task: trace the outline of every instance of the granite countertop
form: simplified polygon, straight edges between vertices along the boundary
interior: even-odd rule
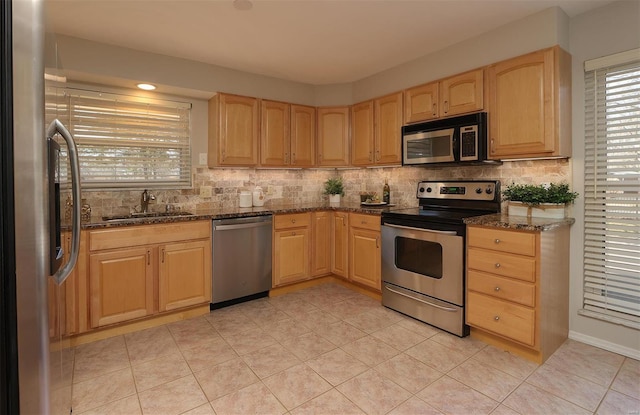
[[[500,214],[493,214],[468,218],[464,219],[464,223],[468,225],[478,225],[498,228],[519,230],[534,231],[547,231],[562,226],[569,226],[576,222],[574,218],[555,219],[543,218],[534,218],[523,216],[516,216],[504,213]]]
[[[313,212],[314,211],[329,210],[379,215],[385,211],[409,207],[411,206],[399,206],[393,205],[377,207],[364,206],[357,203],[342,203],[335,205],[327,203],[319,203],[317,204],[277,204],[261,207],[238,208],[238,207],[223,209],[199,210],[190,215],[178,214],[170,216],[141,217],[133,218],[126,218],[103,221],[103,220],[94,221],[86,223],[82,223],[82,229],[92,229],[109,228],[138,225],[168,223],[203,220],[209,220],[278,214]]]

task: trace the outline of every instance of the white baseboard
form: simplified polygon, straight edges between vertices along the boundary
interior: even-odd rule
[[[627,347],[623,346],[597,338],[573,331],[569,331],[568,337],[573,340],[588,344],[596,347],[622,355],[638,360],[640,360],[640,350]]]

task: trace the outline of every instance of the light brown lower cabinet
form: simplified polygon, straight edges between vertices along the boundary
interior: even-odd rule
[[[349,214],[346,212],[332,211],[331,238],[331,272],[336,275],[346,278],[348,278],[349,268],[348,257],[349,259],[349,229],[348,222]]]
[[[167,244],[160,247],[159,288],[159,311],[168,311],[208,302],[211,297],[211,278],[205,278],[201,276],[210,276],[211,264],[211,244],[207,239],[195,241]]]
[[[93,328],[147,316],[154,314],[154,294],[152,257],[152,247],[137,247],[92,254],[90,256],[89,275],[91,291],[90,296],[90,304],[91,324]]]
[[[311,276],[314,277],[330,274],[331,270],[331,223],[332,217],[331,212],[327,211],[312,212],[311,243]]]
[[[158,313],[206,303],[211,300],[211,282],[210,221],[195,221],[170,224],[136,226],[92,231],[88,232],[89,258],[88,284],[90,329],[149,316]]]
[[[381,257],[380,216],[349,213],[349,279],[354,282],[364,285],[379,291],[381,290]]]
[[[311,213],[302,213],[298,214],[274,215],[273,250],[272,268],[273,286],[275,287],[306,280],[310,278],[310,263],[309,259],[310,243]]]
[[[466,319],[468,325],[472,327],[471,335],[495,345],[515,352],[539,363],[544,362],[566,339],[568,334],[569,236],[569,225],[546,231],[529,232],[468,225],[467,236],[467,296]]]

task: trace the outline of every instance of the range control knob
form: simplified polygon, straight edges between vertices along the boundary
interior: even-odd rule
[[[427,193],[431,193],[432,192],[432,188],[430,187],[429,187],[426,189]]]
[[[491,187],[487,187],[485,191],[487,194],[491,194],[493,193],[493,189]]]
[[[419,193],[424,193],[425,189],[424,187],[420,187],[419,189]]]
[[[475,189],[475,191],[477,194],[481,194],[482,193],[482,189],[479,187]]]

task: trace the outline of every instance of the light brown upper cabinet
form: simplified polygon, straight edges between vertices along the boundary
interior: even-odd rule
[[[291,160],[290,129],[290,104],[266,100],[261,100],[260,106],[261,110],[260,149],[260,164],[263,166],[284,166],[289,165]]]
[[[316,127],[316,109],[313,107],[291,104],[291,152],[290,165],[293,167],[313,167],[315,163]]]
[[[348,166],[350,157],[349,150],[349,107],[321,107],[317,109],[317,165],[324,167],[341,167]]]
[[[402,95],[402,91],[376,99],[352,105],[351,120],[352,165],[357,166],[382,165],[401,164]]]
[[[208,167],[225,166],[255,166],[258,162],[259,121],[258,100],[255,98],[219,93],[209,100]]]
[[[484,69],[478,69],[438,81],[414,87],[404,91],[405,96],[404,123],[411,123],[478,111],[484,109],[484,97],[483,93],[484,83]]]
[[[370,165],[375,163],[374,158],[374,104],[372,100],[356,104],[351,107],[351,132],[352,156],[351,163],[354,165]]]
[[[494,64],[488,68],[490,122],[489,123],[489,157],[493,159],[544,157],[571,157],[571,56],[557,46]]]
[[[375,137],[375,164],[388,165],[401,163],[401,134],[403,107],[403,93],[399,92],[379,98],[374,101]]]

